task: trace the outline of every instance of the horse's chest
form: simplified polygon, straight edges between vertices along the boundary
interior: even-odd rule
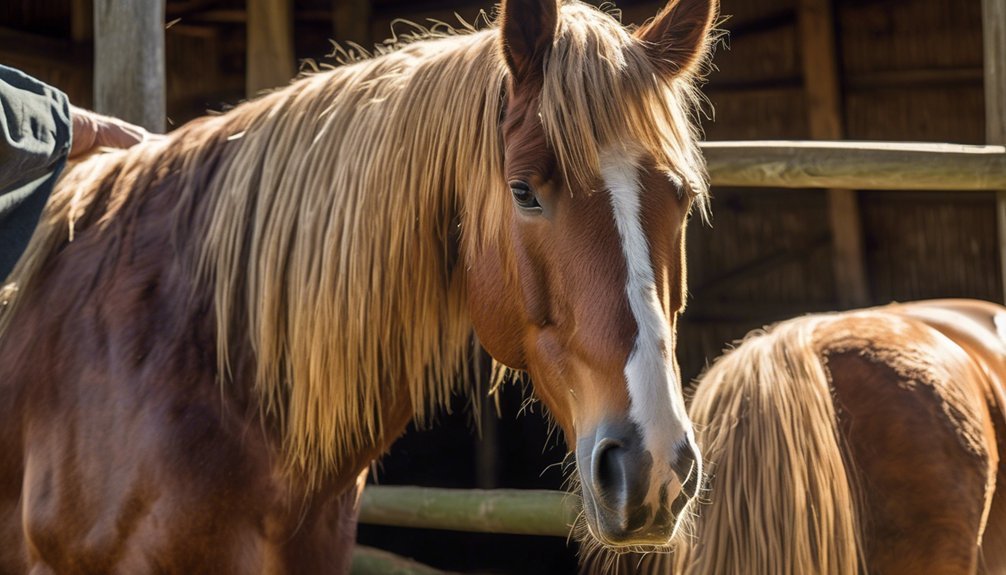
[[[159,396],[141,382],[133,382],[139,396],[119,395],[106,391],[67,401],[69,391],[44,415],[32,419],[26,428],[22,491],[24,548],[32,563],[62,573],[182,573],[203,572],[252,573],[290,573],[303,557],[313,557],[310,546],[297,555],[288,552],[291,543],[312,535],[326,514],[309,504],[290,501],[297,488],[286,481],[258,424],[233,418],[233,411],[196,396]],[[111,383],[95,380],[81,383],[92,389]]]

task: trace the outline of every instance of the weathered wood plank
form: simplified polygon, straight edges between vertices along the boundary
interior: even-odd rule
[[[720,186],[786,188],[841,188],[863,190],[931,190],[990,191],[1006,189],[1006,147],[877,142],[847,142],[747,141],[743,142],[706,142],[701,145],[707,161],[712,185]]]
[[[798,5],[798,17],[805,88],[807,95],[808,117],[812,139],[838,140],[843,138],[841,98],[834,33],[833,7],[830,0],[799,0]],[[849,189],[830,189],[828,193],[828,207],[833,249],[832,255],[836,294],[839,304],[845,307],[864,306],[870,301],[862,244],[862,225],[856,192]]]
[[[901,88],[970,85],[980,85],[983,80],[983,69],[976,67],[970,68],[934,68],[907,70],[897,70],[861,73],[848,76],[845,85],[846,90],[874,90],[886,88]]]
[[[809,118],[812,137],[824,139],[841,139],[843,132],[840,109],[840,90],[838,76],[831,2],[827,0],[798,0],[798,14],[800,46]]]
[[[869,288],[867,280],[863,249],[863,228],[859,210],[858,194],[852,189],[828,189],[828,200],[829,223],[832,234],[832,244],[833,272],[835,276],[836,296],[840,307],[861,307],[869,304]]]
[[[558,536],[567,537],[578,512],[579,500],[577,496],[560,492],[537,490],[473,490],[428,488],[405,486],[367,486],[361,497],[360,523],[405,527],[493,533]]]
[[[261,91],[285,85],[293,78],[296,72],[293,37],[293,13],[292,0],[247,0],[247,51],[246,94],[251,98]]]
[[[94,0],[94,106],[96,111],[118,117],[156,132],[164,132],[166,112],[164,22],[164,0],[135,0],[128,2],[117,0]]]
[[[986,121],[986,143],[996,145],[1006,144],[1006,0],[983,0],[984,81],[985,85]],[[1000,270],[1004,291],[1006,291],[1006,186],[997,193],[997,219],[1000,260]],[[1006,292],[1002,299],[1006,302]]]

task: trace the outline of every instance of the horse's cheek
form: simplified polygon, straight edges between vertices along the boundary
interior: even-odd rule
[[[520,319],[523,315],[518,308],[516,294],[509,293],[506,280],[500,255],[496,248],[488,248],[468,266],[466,281],[469,312],[477,335],[481,344],[496,360],[513,369],[526,369],[526,360],[522,342],[523,338]]]

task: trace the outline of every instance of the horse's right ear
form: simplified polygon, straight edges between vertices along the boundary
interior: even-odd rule
[[[553,42],[558,26],[559,0],[503,0],[500,10],[502,19],[501,32],[502,49],[508,66],[517,83],[542,74],[545,57]]]
[[[669,0],[666,6],[652,19],[636,31],[635,37],[643,42],[652,61],[667,75],[691,74],[705,58],[710,48],[711,41],[710,34],[718,14],[719,0]]]

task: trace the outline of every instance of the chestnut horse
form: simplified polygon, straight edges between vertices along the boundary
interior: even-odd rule
[[[716,0],[675,0],[639,30],[627,31],[612,16],[580,2],[510,0],[502,3],[499,26],[477,31],[436,30],[380,55],[307,77],[226,113],[188,123],[161,141],[95,157],[69,170],[53,194],[41,225],[4,291],[0,333],[0,573],[312,573],[345,571],[355,531],[358,478],[414,418],[420,422],[459,388],[473,333],[502,366],[531,373],[536,394],[554,415],[578,461],[588,530],[605,546],[667,546],[700,480],[701,460],[683,402],[674,354],[676,318],[684,303],[684,227],[688,210],[705,206],[706,178],[691,119],[717,9]]]
[[[676,554],[650,559],[652,572],[721,575],[880,574],[884,575],[1006,573],[1006,496],[995,488],[1006,484],[1006,464],[998,450],[1006,444],[1006,308],[987,302],[945,299],[794,319],[754,334],[717,361],[701,379],[689,411],[711,467],[706,504],[698,506],[694,534],[681,540]]]

